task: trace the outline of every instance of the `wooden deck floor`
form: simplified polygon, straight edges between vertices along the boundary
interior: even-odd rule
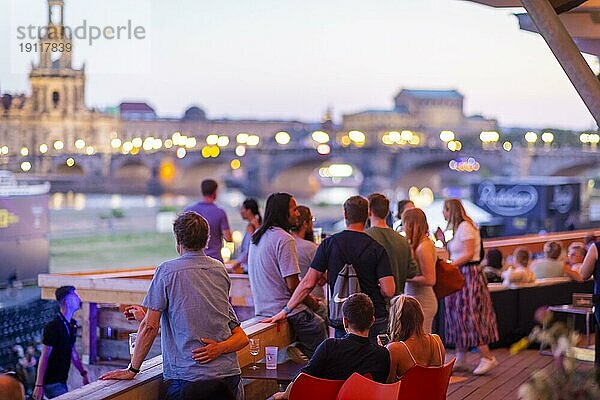
[[[554,361],[551,356],[540,355],[537,350],[526,350],[514,356],[510,355],[507,349],[498,349],[493,351],[500,364],[486,376],[474,376],[468,373],[456,373],[452,376],[447,395],[447,400],[476,400],[481,399],[498,400],[502,399],[513,400],[518,399],[518,388],[527,381],[534,372],[549,366]],[[475,367],[479,359],[478,354],[469,354],[469,366]],[[586,362],[580,362],[581,368],[592,368],[592,363]]]

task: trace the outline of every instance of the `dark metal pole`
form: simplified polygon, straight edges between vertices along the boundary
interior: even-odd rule
[[[551,50],[597,123],[600,127],[600,83],[587,63],[559,18],[549,1],[545,0],[520,0],[536,26],[538,31],[547,43]]]

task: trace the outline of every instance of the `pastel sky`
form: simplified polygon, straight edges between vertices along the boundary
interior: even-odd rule
[[[73,27],[85,24],[99,27],[125,25],[129,19],[146,30],[145,40],[99,40],[91,46],[84,40],[74,41],[74,65],[87,64],[87,106],[114,106],[124,100],[145,100],[164,116],[180,116],[188,105],[196,104],[205,109],[209,117],[293,118],[317,121],[330,105],[337,120],[344,114],[368,108],[391,108],[393,96],[402,88],[457,89],[465,95],[465,113],[497,118],[502,126],[515,126],[590,129],[596,124],[540,35],[519,30],[514,9],[495,9],[460,0],[303,0],[183,0],[169,1],[147,0],[66,0],[66,24]],[[46,0],[0,0],[0,87],[2,91],[29,91],[27,76],[33,55],[21,52],[19,45],[28,41],[16,39],[18,26],[44,25],[47,17]],[[595,58],[588,57],[594,69],[598,67]]]

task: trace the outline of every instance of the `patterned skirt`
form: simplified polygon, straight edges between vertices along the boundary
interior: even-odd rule
[[[470,348],[495,342],[499,339],[496,316],[492,304],[486,281],[481,266],[461,266],[460,270],[465,278],[465,285],[462,290],[450,295],[445,298],[445,334],[446,342],[454,344],[458,348]]]

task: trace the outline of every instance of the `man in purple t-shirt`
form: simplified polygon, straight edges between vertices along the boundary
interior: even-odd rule
[[[223,238],[227,241],[232,241],[232,236],[226,214],[224,210],[215,204],[218,186],[217,182],[211,179],[202,180],[201,188],[203,200],[185,209],[185,211],[194,211],[201,215],[208,221],[210,230],[210,237],[207,246],[205,250],[205,254],[222,262],[221,251],[223,243]]]

